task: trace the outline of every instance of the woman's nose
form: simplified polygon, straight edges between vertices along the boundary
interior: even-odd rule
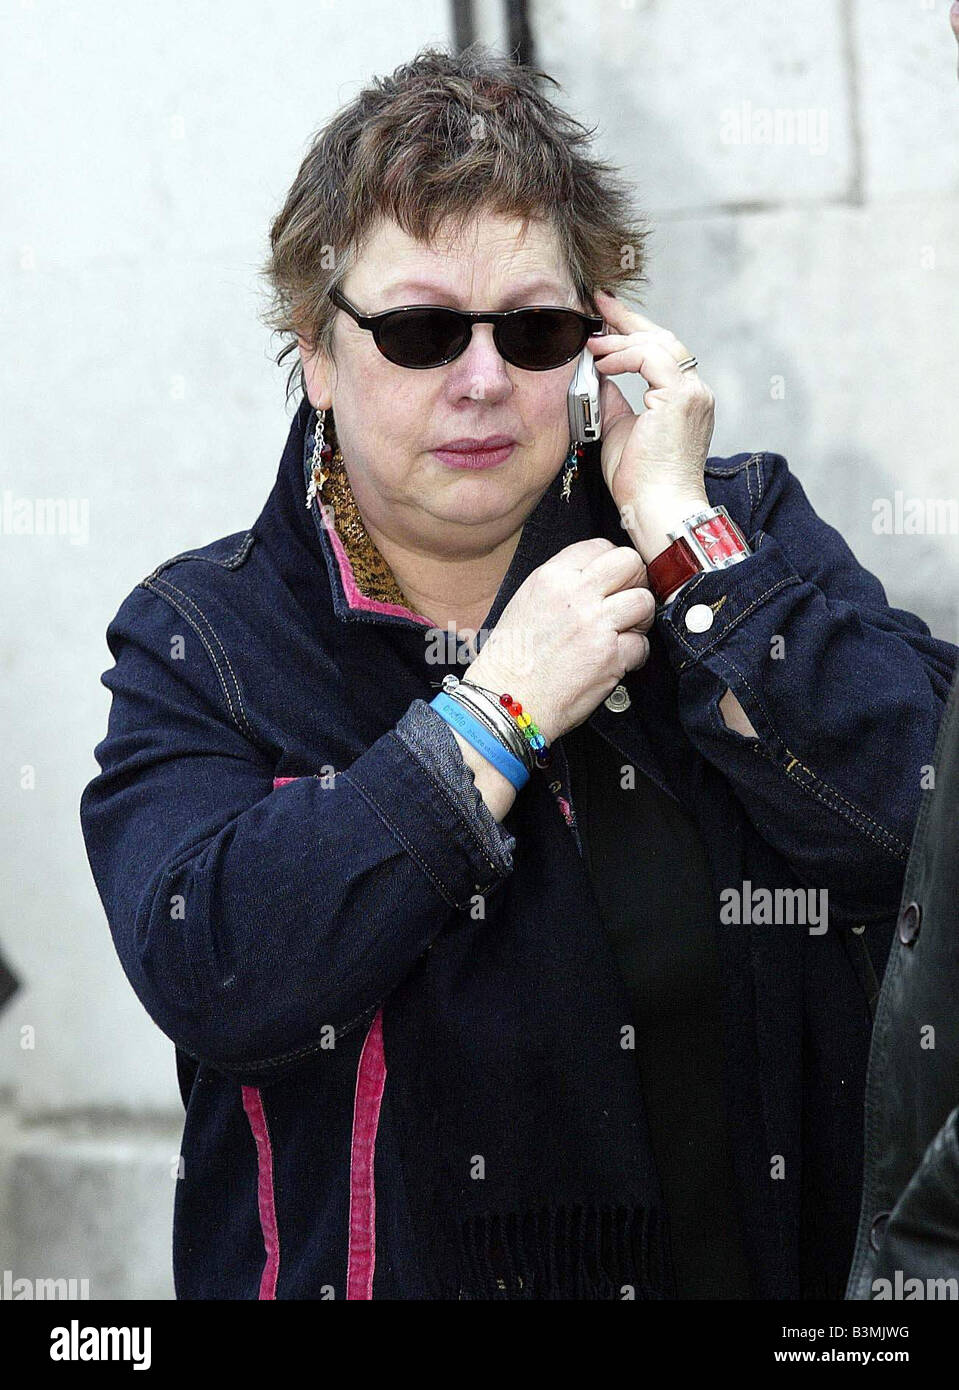
[[[452,362],[453,373],[452,384],[461,389],[465,386],[469,393],[477,398],[508,392],[512,387],[506,363],[496,347],[493,338],[493,324],[473,324],[471,339],[462,353]]]

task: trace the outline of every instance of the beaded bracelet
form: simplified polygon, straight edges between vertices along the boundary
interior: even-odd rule
[[[522,704],[508,693],[497,693],[468,681],[464,684],[472,685],[497,699],[499,703],[515,721],[531,749],[537,766],[545,769],[551,765],[552,755],[546,740],[533,720],[523,709]]]

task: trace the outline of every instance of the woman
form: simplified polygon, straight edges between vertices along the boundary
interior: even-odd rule
[[[643,279],[643,234],[612,171],[590,155],[588,134],[548,101],[534,74],[476,48],[456,57],[428,49],[339,112],[315,141],[271,230],[272,321],[298,355],[304,389],[271,495],[253,528],[161,563],[125,600],[110,627],[112,713],[80,811],[90,860],[122,964],[146,1009],[175,1045],[186,1119],[173,1239],[178,1298],[576,1299],[843,1296],[860,1195],[862,1094],[876,973],[889,947],[916,806],[957,654],[910,614],[894,610],[776,453],[707,458],[714,404],[687,347],[608,291]],[[606,420],[598,458],[570,449],[565,395],[582,351],[595,357]],[[647,381],[646,412],[635,417],[611,377],[633,371]],[[670,538],[685,523],[698,526],[702,555]],[[417,311],[417,305],[472,311],[485,321]],[[497,318],[533,305],[553,312]]]

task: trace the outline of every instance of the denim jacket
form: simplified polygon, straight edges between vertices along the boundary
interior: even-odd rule
[[[345,543],[329,510],[303,507],[315,416],[304,399],[292,423],[274,487],[253,528],[165,560],[126,597],[109,626],[111,717],[79,809],[89,859],[122,967],[151,1018],[173,1043],[186,1117],[174,1220],[174,1276],[178,1298],[422,1298],[390,1106],[396,1076],[382,1038],[393,989],[481,895],[509,897],[516,837],[491,816],[446,724],[429,703],[447,672],[464,672],[455,650],[437,661],[428,619],[369,586],[367,557]],[[759,452],[707,460],[706,489],[746,533],[754,553],[737,566],[697,576],[656,619],[649,656],[590,717],[593,729],[695,816],[706,844],[716,895],[727,1096],[737,1189],[755,1297],[820,1296],[841,1296],[855,1236],[862,1168],[862,1099],[873,1004],[894,927],[924,767],[929,764],[958,653],[910,613],[889,607],[881,583],[861,567],[838,532],[817,516],[783,456]],[[574,541],[595,535],[630,543],[596,468],[582,470],[566,502],[555,479],[533,510],[484,628],[490,630],[531,570]],[[749,913],[749,900],[759,890],[828,893],[828,931]],[[550,783],[576,860],[575,813],[559,739]],[[728,687],[748,714],[757,738],[727,728],[718,703]],[[731,891],[743,906],[738,921],[719,911]],[[587,891],[570,870],[569,892]]]

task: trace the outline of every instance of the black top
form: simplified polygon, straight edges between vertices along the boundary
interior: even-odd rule
[[[637,1058],[648,1115],[651,1139],[670,1220],[678,1298],[750,1298],[735,1208],[722,1079],[723,1048],[718,1003],[718,967],[714,935],[716,911],[704,845],[698,827],[676,801],[625,759],[587,722],[561,737],[569,764],[571,795],[589,873],[611,943],[633,1002]]]

